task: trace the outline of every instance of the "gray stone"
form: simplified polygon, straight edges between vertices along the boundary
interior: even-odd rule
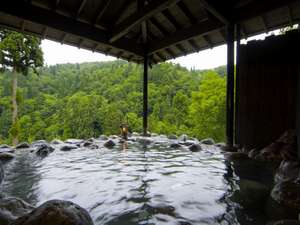
[[[216,143],[215,146],[218,147],[222,147],[226,146],[226,144],[222,142],[218,143]]]
[[[60,140],[56,139],[55,139],[51,141],[51,144],[55,145],[62,144],[64,143]]]
[[[14,153],[15,151],[15,150],[9,147],[10,148],[0,148],[0,153]]]
[[[203,139],[201,142],[201,144],[212,145],[216,144],[215,143],[213,139],[211,138],[206,138],[208,139]]]
[[[296,182],[300,181],[300,161],[282,161],[276,173],[275,177],[275,181],[278,182],[283,182],[287,181]]]
[[[168,139],[170,139],[175,140],[179,138],[175,135],[173,134],[172,134],[170,135],[168,135]]]
[[[19,218],[10,225],[92,225],[94,224],[90,216],[86,210],[75,204],[71,202],[67,201],[56,200],[52,200],[43,204],[37,208],[33,210],[30,214],[25,215]]]
[[[16,156],[14,154],[6,152],[2,153],[0,153],[0,160],[3,161],[8,161],[14,158]]]
[[[68,139],[64,142],[68,144],[80,145],[82,142],[83,144],[83,140],[81,139]]]
[[[202,150],[202,146],[201,148],[200,144],[192,144],[189,148],[189,150],[193,152],[197,152]]]
[[[182,146],[178,143],[171,143],[170,146],[170,148],[177,149],[181,147]]]
[[[108,148],[112,148],[117,144],[112,140],[108,140],[108,141],[104,143],[104,147]]]
[[[55,150],[53,147],[48,144],[40,144],[42,145],[38,146],[36,153],[37,155],[41,157],[45,157]]]
[[[300,211],[300,184],[299,182],[283,181],[285,182],[280,182],[275,185],[271,193],[271,197],[278,203],[292,210]]]
[[[0,199],[0,224],[3,225],[7,225],[9,224],[18,218],[27,214],[31,212],[34,208],[34,207],[22,200],[18,198],[10,197],[5,197]]]
[[[1,146],[0,144],[0,149],[12,148],[10,146],[6,144],[2,144]]]
[[[87,141],[83,143],[83,147],[88,147],[94,144],[93,143],[93,142]]]
[[[30,146],[27,142],[23,142],[19,144],[16,146],[16,149],[19,149],[30,148]]]
[[[47,141],[43,140],[39,140],[34,142],[30,145],[33,147],[34,148],[47,144]]]
[[[179,141],[186,142],[188,140],[188,136],[185,134],[181,134],[183,135],[179,136],[178,140],[179,138]]]
[[[138,142],[143,145],[148,145],[152,143],[152,139],[145,137],[140,137],[136,139],[137,141]]]
[[[61,147],[60,150],[63,151],[70,151],[74,149],[77,149],[78,147],[74,145],[65,145]]]
[[[108,140],[108,137],[105,135],[101,135],[100,134],[99,139],[105,141],[103,140]]]

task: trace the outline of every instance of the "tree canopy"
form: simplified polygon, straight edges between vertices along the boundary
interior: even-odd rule
[[[118,60],[110,62],[71,64],[56,65],[39,68],[39,76],[29,70],[28,76],[20,78],[19,94],[20,114],[19,122],[20,130],[19,138],[23,141],[31,141],[39,139],[51,140],[55,138],[65,139],[70,138],[85,138],[96,137],[101,134],[119,134],[119,125],[123,122],[128,122],[132,131],[142,132],[142,66]],[[162,134],[175,134],[179,135],[184,133],[201,139],[211,137],[218,141],[225,141],[225,90],[226,78],[223,67],[214,70],[198,71],[190,71],[176,64],[168,63],[163,63],[155,66],[149,71],[149,131]],[[0,140],[8,142],[10,137],[7,132],[11,126],[10,115],[11,104],[9,98],[11,91],[8,85],[11,81],[11,77],[7,72],[0,74],[0,82],[4,84],[0,88]]]

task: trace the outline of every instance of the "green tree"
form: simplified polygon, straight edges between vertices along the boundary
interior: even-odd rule
[[[32,68],[34,69],[43,65],[43,53],[40,45],[42,41],[38,38],[12,31],[6,30],[0,30],[0,64],[2,69],[11,71],[13,76],[12,83],[12,127],[11,132],[13,140],[13,145],[16,145],[18,142],[18,134],[19,130],[18,119],[18,106],[17,97],[18,75],[19,74],[27,75],[29,69]]]

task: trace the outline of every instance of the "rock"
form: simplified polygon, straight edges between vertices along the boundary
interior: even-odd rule
[[[224,154],[225,158],[229,160],[234,160],[247,159],[249,158],[247,154],[242,152],[227,152],[225,153]]]
[[[277,183],[280,182],[287,182],[285,181],[295,182],[300,181],[300,161],[282,161],[277,171],[275,176],[275,180]]]
[[[0,164],[0,186],[4,178],[4,172],[3,167],[1,161]]]
[[[178,143],[171,143],[170,146],[170,148],[177,149],[181,147],[182,146]]]
[[[0,153],[14,153],[15,151],[15,150],[9,147],[10,148],[0,148]]]
[[[100,135],[99,138],[101,140],[108,140],[108,137],[105,135]]]
[[[3,144],[1,146],[0,144],[0,149],[4,149],[11,148],[9,145]]]
[[[78,145],[79,143],[79,145],[83,143],[83,140],[81,139],[67,139],[65,142],[65,143],[70,144]]]
[[[53,147],[47,144],[41,144],[37,149],[36,154],[41,157],[45,157],[55,150]]]
[[[178,140],[179,138],[179,141],[184,142],[186,142],[188,140],[188,136],[185,134],[181,134],[183,135],[179,136]]]
[[[110,135],[109,138],[113,139],[117,139],[120,138],[116,135]]]
[[[148,145],[152,143],[152,140],[150,138],[144,137],[139,137],[138,139],[137,137],[137,142],[138,142],[143,145]]]
[[[61,147],[60,150],[63,151],[70,151],[74,149],[77,149],[78,147],[74,145],[65,145]]]
[[[46,142],[48,141],[43,140],[39,140],[34,142],[30,145],[35,148],[48,143]]]
[[[104,143],[104,147],[108,148],[112,148],[117,144],[112,140],[108,140],[108,141]]]
[[[255,208],[258,206],[264,207],[264,204],[260,204],[266,201],[269,195],[269,188],[261,183],[255,181],[244,179],[242,179],[237,182],[239,189],[235,191],[233,195],[231,196],[231,200],[241,205],[245,208]]]
[[[179,142],[179,144],[186,146],[190,146],[194,144],[196,144],[196,142],[192,141],[187,141],[185,142]]]
[[[135,136],[139,136],[139,133],[135,132],[133,132],[132,135]]]
[[[289,181],[283,181],[285,182],[280,182],[275,185],[271,193],[271,197],[277,202],[282,205],[294,211],[300,211],[300,183],[293,182]]]
[[[30,146],[27,142],[23,142],[19,144],[16,146],[16,149],[19,149],[30,148]]]
[[[95,144],[91,145],[87,148],[94,150],[95,149],[99,149],[99,146]]]
[[[55,145],[62,144],[64,143],[60,140],[56,139],[55,139],[51,141],[51,144]]]
[[[94,138],[90,138],[86,141],[89,142],[94,142],[96,140]]]
[[[3,225],[7,225],[9,224],[18,218],[27,214],[31,212],[34,208],[34,207],[22,200],[17,198],[11,197],[7,197],[0,199],[0,224]]]
[[[221,142],[220,143],[216,143],[215,146],[218,147],[225,147],[227,145],[225,143]]]
[[[8,161],[14,158],[16,156],[14,154],[6,152],[2,153],[0,153],[0,160],[3,161]]]
[[[204,139],[199,143],[209,145],[214,145],[215,143],[213,139],[211,138],[206,138],[208,139]]]
[[[151,133],[151,137],[157,137],[159,135],[156,133]]]
[[[178,137],[176,135],[172,134],[170,135],[168,135],[168,139],[176,140]]]
[[[83,143],[83,147],[87,147],[93,145],[93,142],[87,141]]]
[[[300,221],[296,220],[279,220],[281,221],[271,222],[266,225],[300,225]]]
[[[56,200],[52,200],[43,204],[37,208],[33,210],[30,214],[25,215],[19,218],[10,225],[92,225],[94,224],[90,216],[86,210],[75,204],[71,202],[67,201]]]
[[[192,144],[189,148],[189,150],[193,152],[197,152],[202,150],[202,146],[201,148],[200,144]]]

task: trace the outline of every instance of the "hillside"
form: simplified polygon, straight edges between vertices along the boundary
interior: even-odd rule
[[[142,67],[138,65],[118,60],[110,62],[74,64],[65,64],[45,67],[39,70],[39,74],[29,73],[26,77],[19,75],[18,102],[20,106],[19,122],[16,127],[11,128],[11,74],[7,73],[0,74],[0,103],[0,142],[10,142],[10,133],[18,131],[20,141],[31,141],[39,139],[51,140],[55,138],[63,139],[70,138],[84,138],[95,137],[101,134],[119,134],[119,124],[127,121],[133,131],[141,132],[142,124]],[[184,133],[199,138],[211,137],[222,142],[225,138],[225,94],[226,82],[224,74],[224,67],[217,68],[216,70],[192,71],[171,63],[163,63],[152,68],[149,75],[149,130],[156,133],[169,134],[180,134]]]

